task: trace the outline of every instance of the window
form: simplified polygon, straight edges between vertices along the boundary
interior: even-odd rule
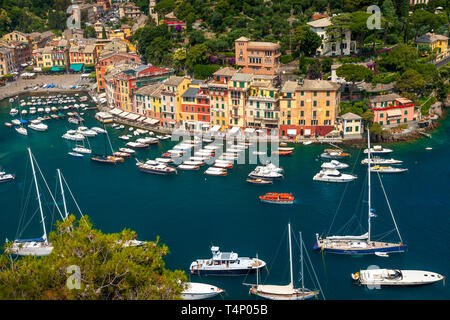
[[[302,99],[300,102],[300,106],[303,107],[304,106],[304,102]]]
[[[330,106],[330,101],[328,99],[326,102],[326,106]]]
[[[382,113],[380,113],[380,118],[383,118],[384,116],[384,114]],[[380,124],[381,124],[381,123],[380,122]]]
[[[300,116],[303,117],[304,115],[304,111],[300,111]]]
[[[326,111],[326,117],[329,117],[330,115],[330,111]]]
[[[316,107],[317,106],[317,102],[315,99],[313,102],[313,106]]]
[[[359,130],[359,126],[355,126],[355,132],[358,132]]]

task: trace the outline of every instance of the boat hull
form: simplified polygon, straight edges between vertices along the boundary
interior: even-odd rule
[[[356,255],[367,255],[374,254],[379,252],[388,253],[401,253],[406,251],[407,247],[406,245],[396,244],[389,245],[384,247],[370,248],[344,248],[340,249],[336,248],[330,248],[326,246],[322,246],[316,243],[313,248],[314,250],[319,251],[327,252],[335,254]]]
[[[191,270],[191,274],[195,275],[212,276],[236,276],[245,275],[253,273],[254,273],[260,268],[250,268],[246,269],[218,269],[214,270],[208,269],[197,269]]]

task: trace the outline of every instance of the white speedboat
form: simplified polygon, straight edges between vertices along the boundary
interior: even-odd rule
[[[117,137],[122,140],[125,140],[126,141],[130,139],[131,138],[126,135],[122,135],[122,136]]]
[[[21,125],[21,121],[18,119],[14,119],[10,121],[12,122],[11,123],[15,125]]]
[[[78,141],[83,141],[85,138],[85,136],[79,133],[71,133],[67,132],[61,137],[67,140]]]
[[[342,163],[336,160],[331,160],[333,161],[323,163],[321,166],[321,168],[326,169],[344,169],[349,167],[349,165],[344,163]]]
[[[97,136],[98,133],[96,131],[88,129],[89,128],[83,127],[79,127],[77,131],[79,133],[86,137],[93,137]]]
[[[313,177],[313,180],[317,181],[330,182],[335,182],[339,183],[348,182],[355,180],[357,177],[353,175],[348,174],[344,174],[335,169],[323,169]]]
[[[130,142],[126,143],[127,148],[128,147],[135,148],[148,148],[149,145],[147,144],[135,142]]]
[[[103,129],[98,127],[93,127],[90,129],[98,133],[106,133],[106,130]]]
[[[156,138],[151,137],[148,137],[144,138],[138,138],[136,141],[136,142],[146,144],[156,144],[158,143],[158,139]]]
[[[170,158],[157,158],[154,160],[160,163],[169,164],[167,163],[171,163],[174,161]]]
[[[185,289],[181,292],[181,298],[185,300],[197,300],[211,298],[225,291],[222,289],[212,285],[201,283],[192,282],[188,282]]]
[[[249,175],[249,177],[259,178],[266,179],[276,179],[283,178],[283,174],[282,173],[283,169],[277,167],[271,163],[265,166],[257,166]]]
[[[204,161],[199,161],[187,160],[182,163],[184,165],[199,166],[201,166],[205,164]]]
[[[15,130],[20,134],[27,136],[28,134],[27,129],[23,127],[16,127]]]
[[[201,167],[198,165],[193,165],[185,164],[181,164],[176,168],[184,170],[197,170]]]
[[[37,110],[36,112],[36,107],[31,107],[29,110],[30,114],[36,114]]]
[[[26,115],[28,113],[27,110],[22,110],[21,113],[22,115]]]
[[[446,277],[434,272],[415,270],[383,269],[370,269],[368,270],[361,270],[353,274],[352,275],[352,279],[362,285],[374,287],[381,286],[413,286],[431,284],[442,280]]]
[[[198,259],[190,264],[190,270],[191,274],[202,275],[214,275],[218,276],[225,275],[247,275],[265,267],[266,263],[262,260],[256,258],[244,257],[239,257],[237,253],[233,252],[221,252],[217,246],[211,246],[212,258],[208,259]]]
[[[123,152],[131,154],[135,154],[136,152],[135,150],[128,148],[119,148],[119,151],[122,152]]]
[[[13,108],[12,107],[9,114],[12,116],[14,116],[18,114],[19,112],[17,109]]]
[[[204,174],[208,175],[219,176],[225,176],[227,175],[227,171],[226,169],[213,167],[209,167],[209,168],[205,170]]]
[[[4,172],[0,172],[0,183],[5,182],[7,182],[15,179],[15,175],[13,174],[7,174]]]
[[[308,145],[312,143],[312,141],[310,140],[309,141],[305,141],[304,140],[303,145]]]
[[[151,165],[146,163],[138,163],[138,166],[141,172],[156,174],[161,175],[172,175],[177,174],[177,170],[174,168],[166,165],[162,163],[159,163],[155,165]]]
[[[370,149],[370,153],[373,154],[384,154],[393,152],[393,150],[392,149],[384,148],[383,147],[379,145],[375,145],[374,147]],[[366,148],[364,151],[365,155],[366,154],[368,153],[368,149]]]
[[[374,157],[370,159],[370,163],[376,165],[389,165],[402,164],[403,162],[404,161],[393,159],[394,158],[389,159],[385,159],[378,157]],[[361,164],[368,164],[368,158],[361,160]]]
[[[86,148],[82,146],[77,146],[73,148],[73,151],[79,153],[87,154],[91,154],[92,152],[92,150],[88,148]]]
[[[34,130],[37,131],[44,131],[48,130],[48,125],[47,125],[43,123],[38,120],[32,120],[32,123],[28,125],[29,128]]]
[[[396,168],[388,166],[383,166],[377,165],[375,166],[370,168],[370,172],[389,173],[400,173],[408,171],[408,169],[406,168]]]

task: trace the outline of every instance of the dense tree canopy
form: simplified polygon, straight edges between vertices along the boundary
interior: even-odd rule
[[[49,256],[38,258],[30,256],[19,258],[4,254],[0,256],[0,299],[106,299],[110,300],[135,299],[178,299],[183,288],[183,282],[188,281],[184,271],[170,271],[165,268],[163,257],[168,254],[168,248],[157,240],[153,242],[147,242],[142,246],[123,246],[127,240],[135,239],[136,233],[126,229],[119,233],[111,234],[105,234],[98,230],[93,228],[86,215],[78,220],[72,215],[63,222],[57,222],[57,230],[50,233],[49,239],[54,248]],[[73,274],[78,267],[79,275]]]

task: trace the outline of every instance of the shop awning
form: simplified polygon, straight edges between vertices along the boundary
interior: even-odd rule
[[[216,132],[220,130],[221,126],[220,125],[216,125],[214,126],[209,130],[212,132]]]
[[[390,117],[398,117],[402,115],[402,111],[399,109],[391,109],[393,110],[388,110],[387,112],[387,116]]]
[[[118,115],[124,112],[122,111],[124,110],[117,109],[119,108],[115,108],[109,111],[109,113],[113,115]]]
[[[287,132],[288,135],[296,136],[297,134],[297,130],[295,129],[288,129]]]
[[[146,119],[148,119],[146,117],[142,116],[140,118],[136,119],[136,121],[141,122],[145,120]]]
[[[232,127],[228,133],[232,135],[233,135],[237,134],[240,130],[240,127]]]
[[[124,112],[119,115],[119,116],[123,118],[127,118],[127,117],[129,114],[129,112],[124,111]]]
[[[60,68],[56,66],[53,66],[51,69],[52,72],[59,72],[63,70],[63,69]]]
[[[126,118],[134,121],[138,119],[139,117],[140,119],[140,115],[139,114],[131,113],[126,117]]]
[[[312,135],[311,134],[311,129],[305,129],[304,134],[306,136]]]
[[[82,62],[81,64],[71,64],[69,69],[72,71],[73,71],[77,72],[82,70],[83,66]]]
[[[143,122],[147,124],[154,125],[160,121],[156,119],[152,119],[148,118],[143,121]]]

